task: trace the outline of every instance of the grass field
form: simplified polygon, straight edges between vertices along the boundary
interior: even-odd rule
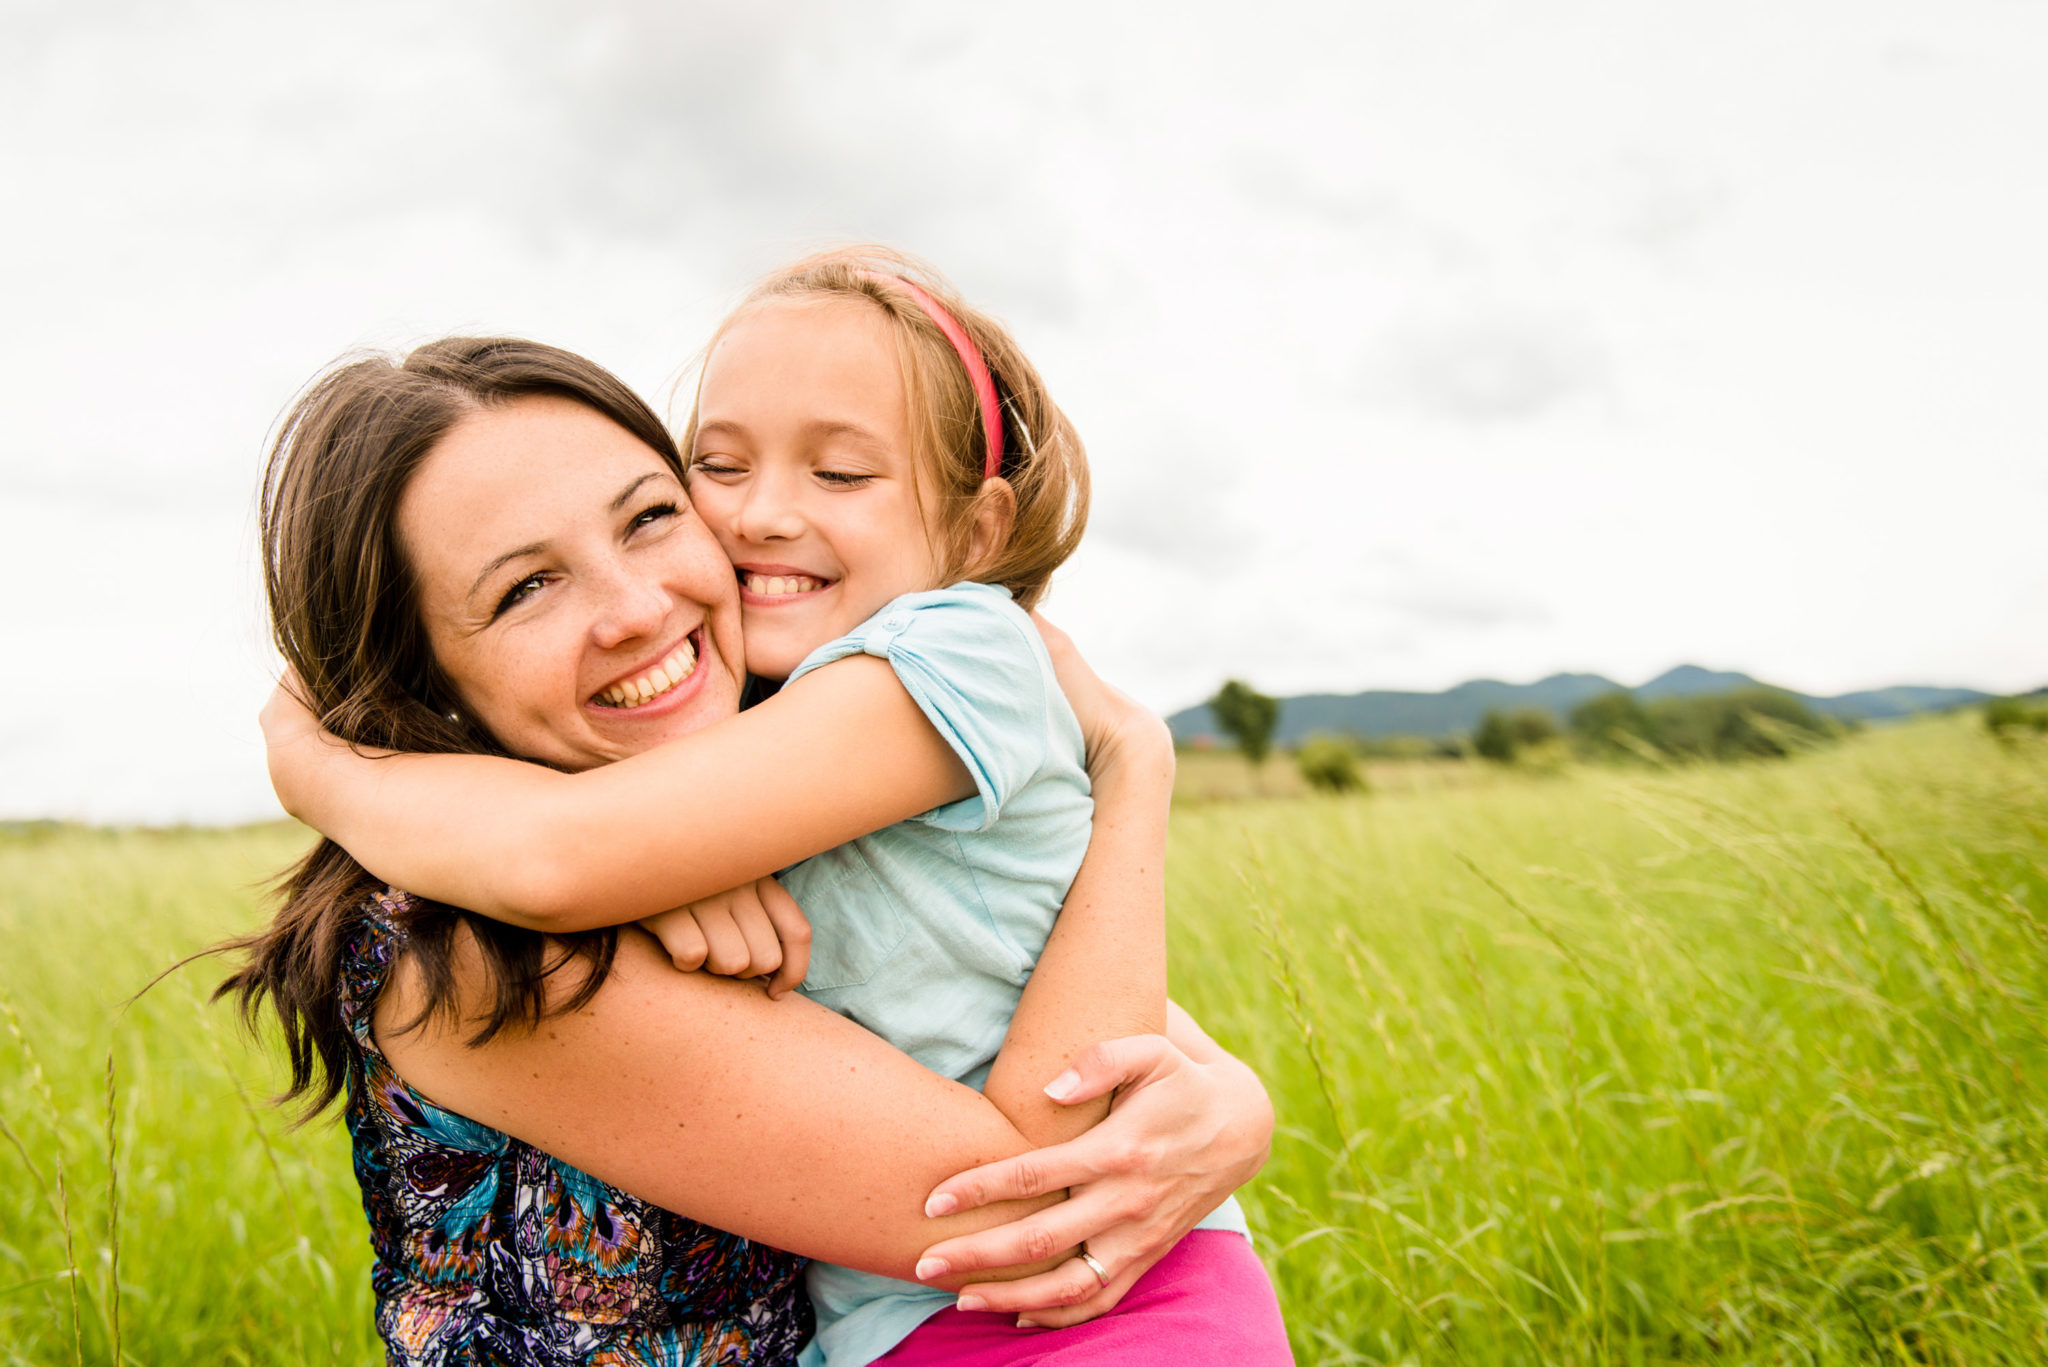
[[[1582,768],[1527,775],[1466,766],[1379,771],[1370,797],[1284,797],[1276,760],[1265,798],[1221,757],[1199,756],[1176,814],[1171,878],[1175,994],[1266,1078],[1282,1117],[1271,1164],[1245,1197],[1304,1362],[2040,1362],[2048,1349],[2048,750],[1999,747],[1964,718],[1873,731],[1789,762],[1671,772]],[[0,1364],[114,1361],[157,1364],[371,1362],[366,1243],[341,1135],[327,1124],[292,1133],[263,1101],[280,1072],[200,999],[213,973],[185,971],[123,1011],[121,999],[171,959],[259,916],[255,884],[300,845],[294,828],[223,832],[21,831],[0,836]]]

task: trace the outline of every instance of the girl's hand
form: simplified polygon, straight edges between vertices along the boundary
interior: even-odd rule
[[[1082,728],[1090,777],[1099,780],[1108,767],[1132,763],[1163,764],[1169,774],[1173,764],[1172,738],[1163,721],[1120,690],[1105,683],[1084,660],[1069,637],[1036,611],[1031,616],[1045,644],[1059,684]]]
[[[1192,1046],[1190,1054],[1160,1035],[1105,1041],[1086,1050],[1046,1092],[1070,1104],[1119,1090],[1109,1118],[1078,1139],[959,1173],[934,1190],[925,1211],[935,1217],[1001,1200],[1070,1189],[1070,1199],[1013,1222],[937,1244],[925,1251],[917,1267],[922,1279],[1021,1264],[1082,1245],[1109,1274],[1105,1285],[1080,1258],[1070,1258],[1051,1271],[1015,1281],[963,1285],[963,1308],[1022,1314],[1027,1323],[1055,1328],[1089,1320],[1113,1308],[1135,1281],[1265,1162],[1274,1122],[1270,1102],[1255,1073],[1211,1043],[1176,1008],[1171,1030]]]
[[[288,668],[259,713],[259,724],[264,734],[270,778],[280,802],[288,813],[303,820],[306,816],[304,797],[322,748],[335,740],[324,731],[317,716],[303,700],[303,688],[294,672]]]
[[[774,878],[763,878],[724,893],[644,919],[639,924],[659,940],[677,969],[688,972],[700,969],[719,976],[758,977],[773,975],[768,985],[768,996],[779,999],[802,982],[807,973],[813,931],[798,905]]]

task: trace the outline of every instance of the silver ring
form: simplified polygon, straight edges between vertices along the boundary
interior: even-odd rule
[[[1087,1251],[1084,1245],[1076,1255],[1094,1274],[1102,1286],[1106,1288],[1109,1284],[1111,1279],[1103,1265]]]

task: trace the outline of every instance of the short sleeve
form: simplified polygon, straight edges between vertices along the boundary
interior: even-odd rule
[[[857,653],[886,659],[919,708],[963,762],[975,785],[975,795],[933,810],[919,819],[951,831],[986,830],[999,817],[1006,803],[1045,767],[1061,732],[1057,717],[1067,709],[1042,644],[1028,617],[1000,587],[965,584],[896,598],[855,631],[812,652],[790,676],[791,682],[813,669]]]

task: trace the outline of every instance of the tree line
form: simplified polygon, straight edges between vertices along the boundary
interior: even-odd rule
[[[1829,741],[1847,729],[1843,722],[1821,715],[1796,695],[1769,688],[1749,688],[1723,693],[1643,701],[1622,690],[1594,697],[1574,707],[1562,725],[1546,708],[1488,709],[1470,736],[1458,739],[1374,738],[1320,735],[1307,738],[1293,752],[1298,769],[1311,787],[1330,792],[1361,791],[1367,784],[1358,760],[1369,750],[1393,754],[1471,755],[1504,764],[1543,754],[1594,759],[1645,759],[1655,761],[1729,761],[1787,756]],[[1230,680],[1207,702],[1218,727],[1256,767],[1269,756],[1281,703],[1240,680]],[[2032,713],[2004,725],[2035,725]],[[2048,730],[2048,708],[2039,713],[2038,726]]]

